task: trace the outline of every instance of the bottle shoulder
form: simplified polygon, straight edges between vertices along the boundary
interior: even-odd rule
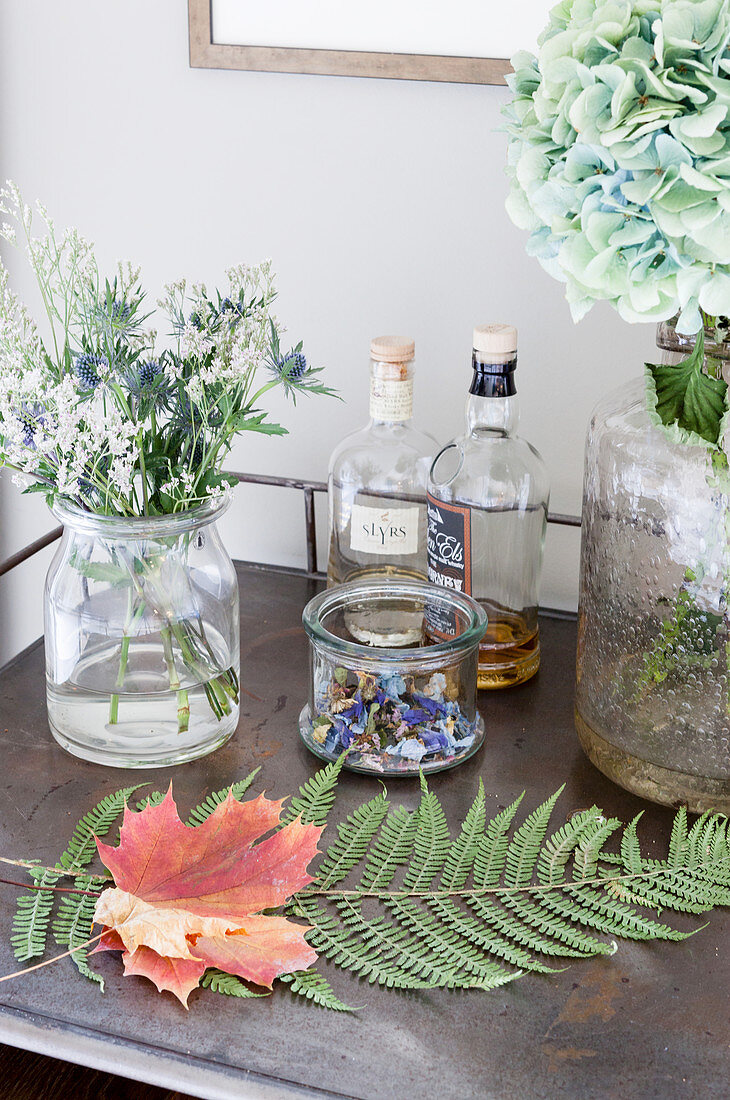
[[[463,497],[472,501],[495,497],[503,499],[511,497],[524,498],[526,493],[531,501],[547,501],[549,494],[549,479],[546,464],[537,449],[522,436],[491,433],[469,433],[455,439],[435,457],[428,487],[434,495],[442,499],[456,499]]]
[[[457,448],[463,457],[463,461],[471,464],[489,466],[496,462],[503,463],[512,460],[537,469],[546,469],[545,462],[537,448],[528,440],[521,435],[489,430],[491,431],[468,432],[452,440],[438,451],[437,458],[449,448]]]
[[[427,433],[408,425],[376,422],[345,437],[332,452],[329,465],[330,475],[358,470],[362,467],[386,469],[395,465],[400,469],[429,463],[439,448],[437,441]]]

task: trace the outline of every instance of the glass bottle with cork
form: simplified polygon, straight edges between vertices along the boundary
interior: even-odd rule
[[[474,329],[472,364],[473,376],[466,408],[466,433],[443,448],[432,463],[428,488],[428,573],[430,581],[472,594],[487,611],[488,625],[480,646],[478,682],[480,688],[499,688],[520,684],[535,674],[539,666],[538,594],[549,498],[549,483],[543,460],[533,446],[515,434],[519,417],[514,379],[517,362],[517,330],[511,325],[486,323]],[[436,636],[447,637],[451,626],[445,622],[435,622],[429,627]]]
[[[403,577],[425,580],[427,572],[426,547],[426,489],[429,466],[438,447],[434,439],[413,425],[413,385],[415,346],[413,339],[384,335],[371,341],[370,388],[370,420],[366,427],[346,437],[335,450],[330,461],[328,485],[329,507],[329,541],[328,586],[364,578]],[[368,616],[349,615],[348,628],[360,642],[381,645],[412,645],[421,636],[421,620],[417,627],[406,616],[398,629],[371,622]]]

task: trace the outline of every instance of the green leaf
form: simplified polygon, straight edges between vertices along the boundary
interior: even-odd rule
[[[614,954],[617,939],[680,941],[690,934],[650,915],[658,908],[692,915],[730,902],[730,850],[727,818],[706,814],[687,833],[686,814],[679,811],[664,861],[642,857],[636,819],[623,829],[620,853],[604,848],[622,824],[596,807],[575,814],[553,832],[548,832],[559,791],[520,821],[516,820],[520,799],[487,821],[482,784],[452,843],[441,802],[422,779],[422,797],[415,813],[398,804],[385,814],[386,798],[379,795],[350,814],[321,862],[315,882],[294,896],[287,911],[311,925],[306,937],[319,954],[333,964],[371,983],[399,989],[492,989],[528,972],[550,973],[549,959],[577,959]],[[322,781],[316,776],[310,782],[314,791]]]
[[[257,992],[251,989],[238,977],[219,970],[215,968],[209,968],[205,973],[200,984],[200,988],[209,988],[215,992],[226,995],[246,999],[271,996],[271,992]]]
[[[686,359],[676,365],[646,364],[650,393],[650,402],[664,427],[675,426],[697,438],[696,442],[704,441],[713,446],[719,445],[722,435],[722,422],[727,410],[727,385],[722,378],[714,378],[704,373],[704,332],[700,328],[693,351]]]
[[[232,427],[235,432],[252,431],[271,436],[281,436],[289,434],[287,429],[280,425],[266,420],[266,414],[249,415],[245,412],[236,417],[232,423]]]
[[[314,970],[301,970],[288,974],[281,975],[280,980],[288,984],[292,994],[302,996],[325,1008],[340,1012],[356,1012],[357,1008],[347,1005],[336,996],[330,984],[324,976]]]
[[[228,796],[229,791],[233,792],[233,797],[239,801],[249,788],[261,769],[257,767],[242,780],[238,781],[232,785],[210,795],[190,813],[186,824],[190,826],[197,826],[203,823]]]
[[[300,787],[298,795],[292,798],[281,820],[280,828],[289,823],[299,816],[304,824],[324,825],[329,811],[335,800],[335,789],[345,758],[343,753],[337,760],[318,770],[313,777]]]
[[[67,947],[76,948],[71,957],[78,970],[86,977],[100,986],[100,991],[104,992],[104,980],[88,965],[88,950],[84,946],[92,936],[92,926],[96,901],[103,887],[94,883],[90,876],[80,875],[74,881],[74,888],[88,891],[94,896],[63,895],[59,907],[57,916],[52,925],[53,934],[57,944]]]
[[[73,551],[70,560],[70,564],[77,572],[91,580],[121,588],[131,586],[132,580],[128,570],[109,563],[88,561],[79,552]]]
[[[66,848],[57,861],[58,873],[45,869],[40,876],[33,874],[37,886],[41,887],[18,898],[11,933],[11,943],[17,960],[23,961],[42,956],[46,950],[47,938],[56,896],[52,888],[64,873],[80,871],[90,863],[96,853],[95,837],[105,835],[123,810],[127,800],[133,792],[139,789],[143,784],[139,784],[118,791],[102,799],[76,826]]]

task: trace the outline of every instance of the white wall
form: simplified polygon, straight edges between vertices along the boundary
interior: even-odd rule
[[[370,336],[393,330],[417,338],[417,414],[425,428],[444,441],[459,431],[469,371],[472,324],[503,319],[519,326],[523,431],[545,455],[553,480],[552,509],[577,513],[580,505],[583,435],[591,408],[602,392],[635,376],[654,344],[651,326],[631,327],[601,306],[574,329],[560,289],[523,251],[524,239],[503,212],[505,136],[497,132],[506,88],[189,69],[186,0],[0,0],[0,173],[48,205],[58,224],[74,224],[95,241],[102,261],[130,258],[142,264],[152,299],[163,282],[183,274],[213,284],[229,263],[272,256],[279,274],[279,313],[347,403],[302,399],[295,411],[277,399],[271,409],[292,431],[287,439],[243,438],[233,455],[233,468],[322,479],[333,444],[366,418],[368,345]],[[224,528],[233,555],[303,565],[302,502],[275,492],[240,488]],[[48,553],[0,583],[0,662],[41,632],[41,586]],[[0,478],[0,558],[50,526],[40,498],[23,499],[4,474]],[[551,531],[542,593],[545,605],[573,607],[577,591],[577,531]],[[27,294],[29,283],[11,259],[17,289]]]

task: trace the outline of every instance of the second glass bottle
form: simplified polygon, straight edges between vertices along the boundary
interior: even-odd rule
[[[518,412],[514,375],[517,363],[517,331],[512,325],[479,325],[474,331],[472,364],[473,374],[466,411],[466,432],[443,449],[434,460],[428,485],[428,573],[431,581],[471,594],[487,610],[488,626],[480,646],[478,682],[479,688],[499,688],[518,684],[530,678],[539,668],[538,593],[550,488],[544,463],[535,448],[515,434]],[[449,622],[433,622],[430,630],[439,637],[450,636]]]

